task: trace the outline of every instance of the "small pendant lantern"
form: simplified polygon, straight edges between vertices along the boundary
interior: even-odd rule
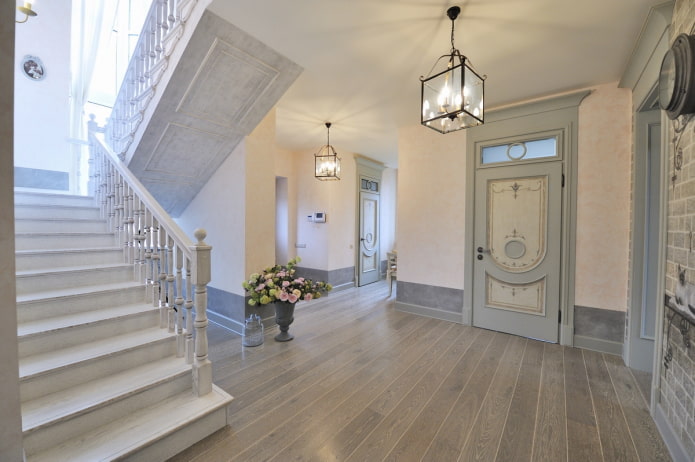
[[[330,128],[332,124],[326,121],[325,125],[327,128],[327,144],[323,146],[314,154],[315,158],[315,177],[320,180],[340,180],[340,160],[335,150],[330,144]]]
[[[460,12],[459,6],[453,6],[447,10],[447,16],[452,20],[451,31],[451,50],[449,54],[443,55],[436,61],[428,77],[420,77],[421,83],[421,124],[442,133],[446,133],[484,124],[484,81],[486,76],[481,76],[473,70],[471,62],[454,47],[454,22]],[[447,63],[445,70],[434,71],[444,57]]]

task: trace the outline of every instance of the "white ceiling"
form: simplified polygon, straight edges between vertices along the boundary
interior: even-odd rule
[[[455,46],[472,61],[478,73],[486,74],[486,109],[569,90],[619,81],[650,9],[664,0],[465,0],[453,3],[441,0],[215,0],[209,9],[303,67],[304,71],[277,104],[277,140],[280,146],[291,149],[316,151],[326,140],[325,121],[332,121],[331,144],[339,151],[355,152],[381,161],[392,167],[397,166],[397,131],[399,126],[419,124],[420,86],[419,77],[428,73],[437,58],[450,50],[450,22],[446,15],[447,8],[456,4],[463,10],[456,21]]]

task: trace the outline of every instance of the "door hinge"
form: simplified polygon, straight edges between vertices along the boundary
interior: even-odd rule
[[[561,185],[564,189],[565,185],[565,174],[563,173],[562,176]]]

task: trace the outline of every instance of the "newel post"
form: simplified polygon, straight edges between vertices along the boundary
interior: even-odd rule
[[[208,347],[207,328],[208,324],[207,313],[207,285],[211,279],[211,247],[204,242],[206,231],[200,228],[193,231],[197,242],[192,249],[194,253],[192,281],[195,286],[195,319],[194,323],[195,333],[195,357],[193,367],[194,392],[200,397],[212,391],[212,367],[208,357]]]

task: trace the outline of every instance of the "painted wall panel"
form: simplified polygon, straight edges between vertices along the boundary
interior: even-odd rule
[[[627,308],[627,285],[631,197],[630,193],[631,131],[631,113],[632,103],[630,90],[617,88],[617,84],[607,84],[596,88],[579,106],[577,228],[575,305],[623,311]]]
[[[16,28],[15,55],[13,67],[15,83],[15,123],[15,166],[67,172],[71,170],[72,162],[68,144],[69,130],[70,46],[72,1],[68,0],[56,0],[34,4],[34,8],[39,14]],[[45,72],[43,80],[32,80],[26,77],[20,69],[21,62],[25,55],[37,56],[43,63]]]

